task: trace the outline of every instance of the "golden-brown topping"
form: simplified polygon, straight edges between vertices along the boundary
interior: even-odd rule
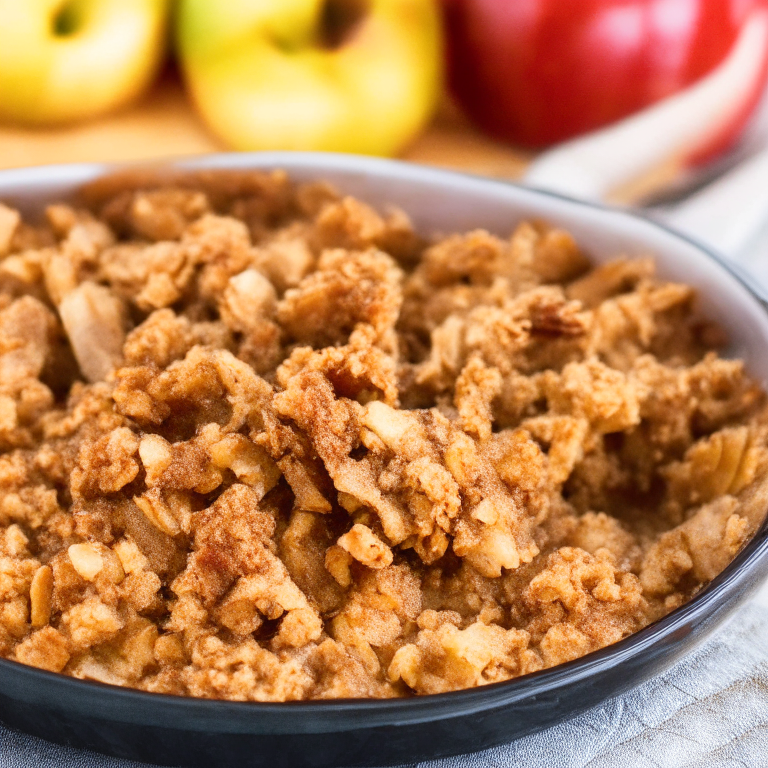
[[[53,582],[53,576],[51,568],[47,565],[38,568],[30,585],[30,623],[32,628],[41,628],[48,624],[50,619],[52,604]]]
[[[568,232],[522,221],[506,239],[482,230],[422,240],[402,210],[380,212],[321,183],[293,186],[284,173],[208,173],[102,181],[85,193],[91,208],[53,204],[42,227],[32,227],[13,209],[0,205],[0,656],[79,678],[173,694],[257,701],[424,695],[501,681],[570,660],[620,640],[683,603],[724,568],[758,527],[768,506],[768,421],[764,394],[738,361],[716,356],[724,335],[698,314],[692,288],[656,279],[652,259],[622,259],[592,268]]]
[[[360,524],[354,524],[350,530],[338,539],[338,545],[360,563],[374,569],[380,569],[386,567],[392,563],[393,557],[391,549],[367,526]]]

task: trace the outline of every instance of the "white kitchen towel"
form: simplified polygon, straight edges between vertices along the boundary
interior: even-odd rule
[[[667,672],[624,696],[611,700],[568,722],[504,746],[479,753],[418,764],[419,768],[649,768],[758,768],[768,764],[768,608],[753,602],[742,609],[707,643]],[[0,727],[0,768],[145,768],[142,764],[57,746]]]

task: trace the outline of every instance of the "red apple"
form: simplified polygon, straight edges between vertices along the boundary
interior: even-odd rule
[[[610,124],[690,86],[725,60],[745,23],[755,14],[768,10],[767,0],[444,0],[449,39],[449,78],[454,93],[470,117],[481,127],[501,139],[533,147],[543,147]],[[768,54],[762,51],[764,60],[740,103],[728,106],[727,120],[720,125],[706,147],[707,153],[725,148],[742,129],[762,93],[768,71]]]

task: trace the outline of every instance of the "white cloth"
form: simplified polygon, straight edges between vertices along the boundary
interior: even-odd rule
[[[768,764],[768,642],[768,608],[754,602],[743,608],[706,644],[665,673],[623,696],[609,701],[568,722],[504,746],[470,755],[420,763],[419,768],[631,768],[756,768]],[[141,764],[54,745],[0,727],[0,768],[145,768]]]

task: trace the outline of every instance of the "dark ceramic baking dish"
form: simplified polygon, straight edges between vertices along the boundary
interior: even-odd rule
[[[421,760],[484,749],[548,727],[622,693],[666,669],[703,641],[760,585],[768,571],[768,529],[765,524],[729,566],[695,598],[660,621],[614,645],[564,665],[510,681],[454,693],[400,700],[343,700],[277,704],[224,702],[151,694],[68,678],[0,659],[0,719],[9,726],[57,742],[142,761],[175,766],[267,766],[274,767],[384,765]],[[521,218],[539,218],[569,229],[597,263],[618,254],[655,254],[661,275],[696,286],[707,314],[723,324],[732,338],[729,354],[746,358],[751,374],[764,384],[768,381],[768,307],[758,288],[705,248],[642,217],[504,183],[389,161],[333,155],[281,154],[220,154],[177,164],[187,168],[285,169],[297,180],[326,178],[343,190],[379,206],[396,203],[409,212],[418,228],[426,234],[482,227],[506,236]],[[73,196],[79,186],[111,170],[106,166],[76,165],[0,172],[0,196],[33,216],[45,203]]]

